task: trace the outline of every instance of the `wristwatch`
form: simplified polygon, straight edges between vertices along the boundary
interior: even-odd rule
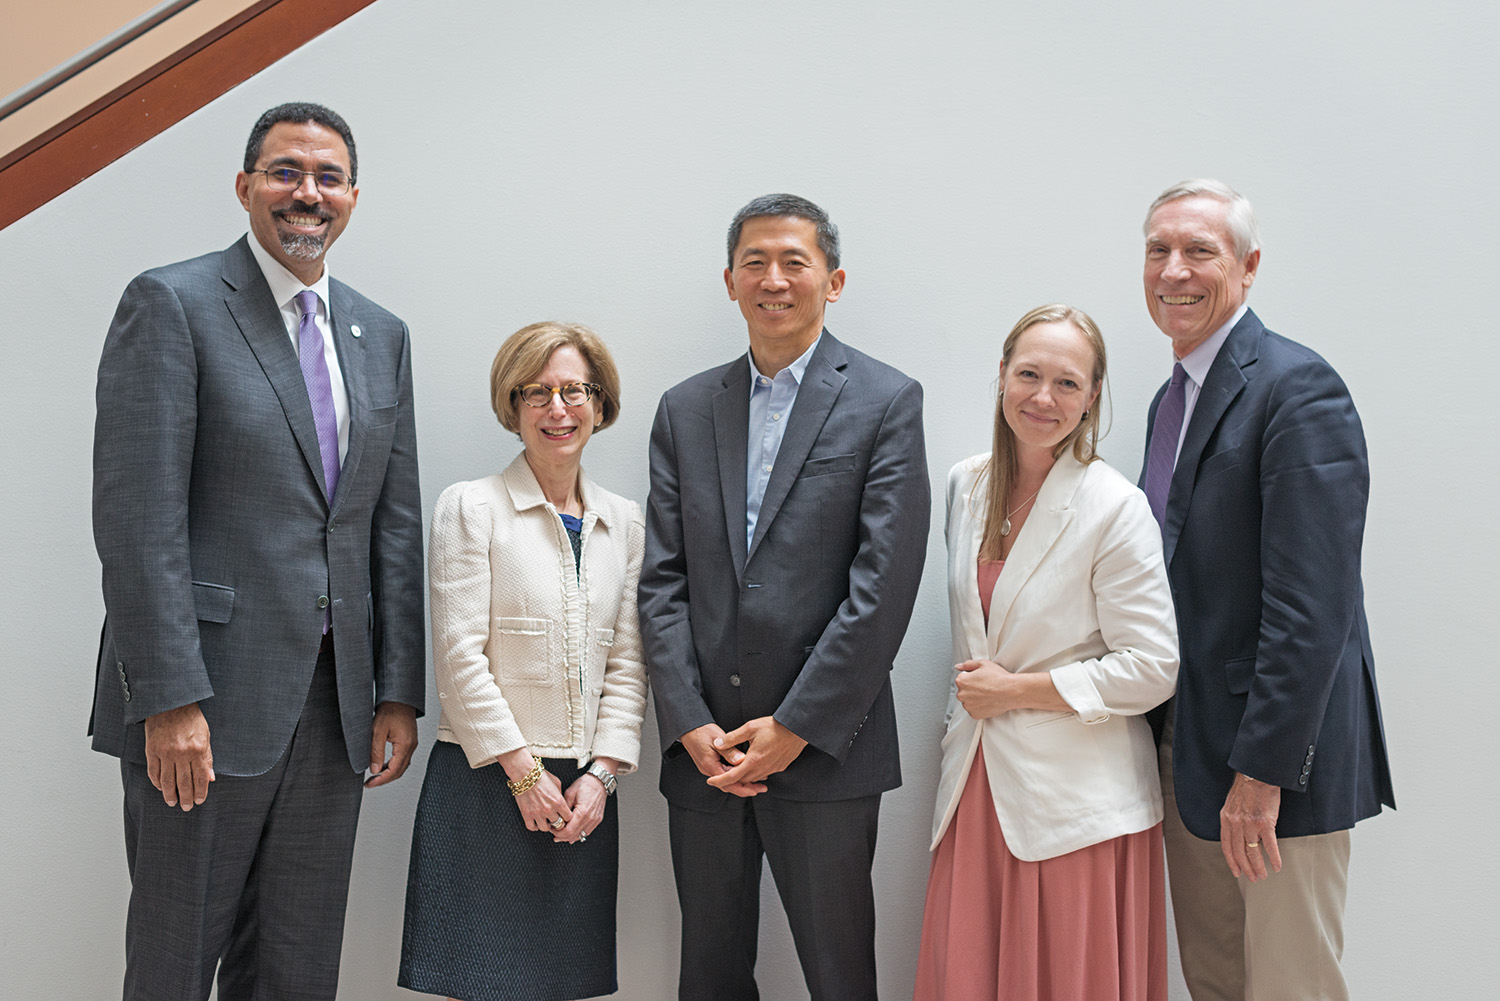
[[[606,795],[612,795],[616,792],[617,776],[597,761],[592,761],[586,773],[595,777],[602,783],[606,791]]]

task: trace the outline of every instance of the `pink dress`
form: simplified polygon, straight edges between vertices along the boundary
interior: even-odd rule
[[[976,755],[954,816],[933,857],[925,906],[914,999],[927,1001],[1165,1001],[1167,994],[1164,867],[1161,824],[1040,862],[1023,862],[1010,853],[997,819],[981,751]],[[991,594],[1003,562],[980,562],[978,576],[981,603],[987,622]]]

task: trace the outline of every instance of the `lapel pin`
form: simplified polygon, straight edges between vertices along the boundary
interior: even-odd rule
[[[358,338],[362,336],[362,328],[356,324],[350,327],[350,332],[353,337]]]

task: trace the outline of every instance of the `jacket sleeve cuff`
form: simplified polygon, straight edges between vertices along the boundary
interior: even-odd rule
[[[1051,670],[1050,675],[1054,686],[1084,724],[1097,724],[1109,719],[1110,715],[1098,690],[1081,663],[1065,665]]]

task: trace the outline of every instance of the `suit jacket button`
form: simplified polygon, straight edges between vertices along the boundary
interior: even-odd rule
[[[317,600],[316,604],[319,609],[326,609],[329,604],[329,598],[325,595],[320,595]]]
[[[731,675],[729,679],[730,683],[733,687],[740,687],[741,683],[741,678],[737,673]]]
[[[1308,775],[1304,773],[1298,777],[1298,784],[1302,786],[1306,786],[1308,779]]]

